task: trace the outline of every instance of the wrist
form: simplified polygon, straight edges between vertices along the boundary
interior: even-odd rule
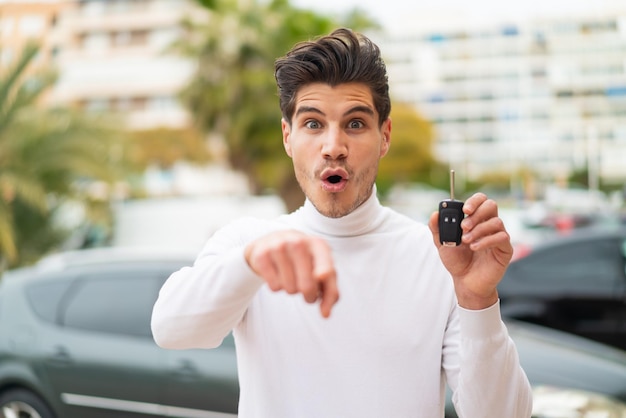
[[[478,295],[472,292],[466,291],[457,291],[457,299],[459,306],[465,309],[470,310],[480,310],[488,308],[492,306],[497,303],[499,298],[497,290],[494,291],[486,295]]]

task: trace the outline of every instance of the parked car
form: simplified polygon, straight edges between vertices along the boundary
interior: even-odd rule
[[[502,306],[503,315],[572,333],[626,350],[626,229],[618,227],[581,229],[533,246],[525,256],[512,262],[498,288]]]
[[[151,311],[161,285],[172,272],[193,261],[193,256],[132,252],[104,249],[74,252],[47,258],[34,267],[9,272],[0,282],[0,417],[39,418],[94,418],[98,417],[135,418],[140,416],[163,417],[220,417],[235,416],[237,410],[238,384],[232,338],[217,350],[207,351],[195,350],[181,351],[164,350],[156,346],[151,336],[150,323]]]
[[[151,339],[149,323],[152,307],[160,287],[170,273],[192,262],[192,257],[102,249],[81,251],[49,257],[32,267],[7,272],[0,280],[0,417],[7,418],[135,418],[142,417],[217,418],[236,417],[239,392],[234,344],[231,336],[220,347],[212,350],[162,350]],[[510,322],[508,326],[519,350],[522,363],[532,383],[550,408],[562,402],[568,391],[578,391],[576,408],[580,408],[580,400],[601,398],[606,412],[611,408],[626,412],[626,353],[579,338],[524,323]],[[456,416],[448,400],[446,417]],[[537,417],[553,417],[537,412]]]

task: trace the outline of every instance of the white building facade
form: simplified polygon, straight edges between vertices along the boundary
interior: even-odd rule
[[[89,110],[118,112],[124,114],[130,129],[147,129],[157,127],[183,127],[189,123],[188,115],[177,99],[178,92],[188,81],[193,69],[193,62],[166,50],[179,34],[180,22],[183,17],[200,13],[199,7],[187,0],[82,0],[71,2],[60,17],[58,26],[63,32],[64,43],[59,46],[56,62],[61,74],[52,98],[59,103],[70,104]]]
[[[574,171],[588,168],[593,178],[615,183],[624,183],[626,179],[626,5],[622,10],[602,16],[591,16],[536,19],[517,23],[489,25],[464,29],[460,26],[431,29],[408,36],[389,35],[377,40],[386,56],[393,100],[413,103],[420,112],[436,126],[436,156],[472,179],[488,172],[511,172],[522,169],[530,169],[549,181],[562,180]]]
[[[564,15],[558,18],[529,19],[511,23],[485,23],[480,25],[444,24],[408,34],[375,35],[387,62],[393,100],[413,103],[420,112],[436,126],[436,156],[442,161],[450,163],[461,177],[476,178],[487,172],[513,172],[526,169],[536,172],[548,182],[567,178],[573,171],[588,168],[592,178],[622,184],[626,178],[626,8],[625,4],[621,9],[591,16]],[[130,129],[147,129],[159,127],[181,128],[190,123],[189,115],[176,98],[194,70],[194,62],[166,50],[181,32],[180,21],[185,16],[201,17],[206,12],[192,0],[57,0],[59,12],[45,19],[50,22],[47,49],[60,74],[59,82],[49,97],[50,101],[91,110],[116,111],[125,115]],[[31,22],[33,13],[26,8],[27,3],[51,4],[51,1],[30,2],[14,1],[14,6],[27,10],[20,21]],[[9,28],[25,26],[0,17],[3,31],[15,35]]]

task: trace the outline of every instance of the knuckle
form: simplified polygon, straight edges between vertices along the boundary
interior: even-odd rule
[[[497,203],[492,199],[486,199],[484,203],[483,203],[487,209],[492,210],[496,210],[497,208]]]
[[[287,278],[283,279],[282,288],[289,294],[294,294],[298,292],[298,286],[291,279]]]
[[[290,241],[288,244],[288,248],[289,252],[301,254],[305,252],[307,248],[307,244],[304,240],[298,239],[299,240]]]
[[[282,289],[280,285],[277,281],[269,279],[265,281],[272,292],[273,291],[276,292]]]
[[[288,248],[288,241],[281,240],[283,241],[278,241],[274,243],[273,248],[274,251],[279,252],[283,252],[287,250]]]
[[[494,218],[494,222],[495,226],[498,230],[504,230],[505,228],[505,226],[503,221],[501,218],[497,217],[498,218]]]
[[[483,202],[487,200],[488,200],[488,198],[486,194],[482,192],[477,192],[471,197],[473,198]]]
[[[317,287],[312,281],[308,280],[305,280],[300,282],[299,288],[300,292],[304,294],[312,294],[312,293],[317,291]]]

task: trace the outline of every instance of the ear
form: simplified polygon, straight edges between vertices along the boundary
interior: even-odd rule
[[[283,145],[286,152],[289,157],[292,157],[292,151],[290,141],[290,132],[291,128],[289,123],[283,118],[282,120],[281,118],[281,126],[283,141]]]
[[[390,117],[385,120],[381,126],[381,130],[382,138],[380,150],[380,158],[385,156],[389,150],[391,139],[391,119]]]

